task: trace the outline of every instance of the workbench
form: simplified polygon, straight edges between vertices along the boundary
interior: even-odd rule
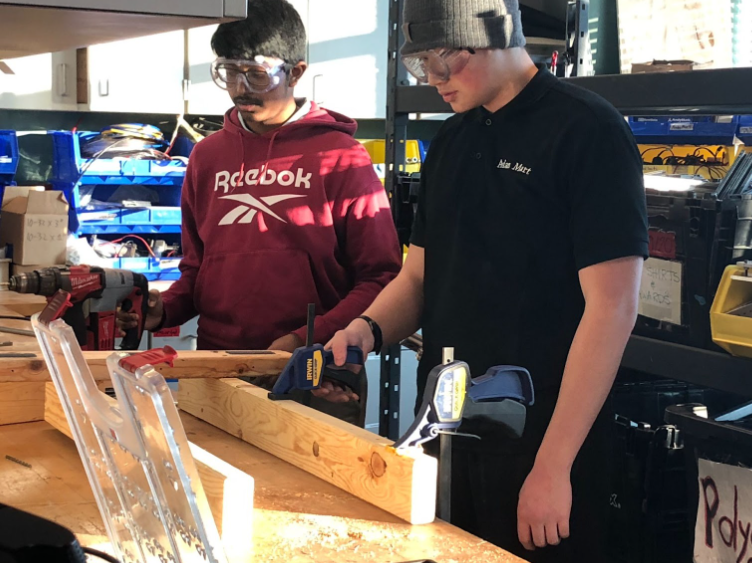
[[[286,563],[329,562],[335,563],[392,562],[433,559],[439,563],[481,562],[488,563],[523,563],[520,559],[459,529],[439,520],[431,524],[414,526],[268,453],[186,413],[181,414],[188,439],[255,479],[254,516],[248,526],[253,535],[253,550],[258,561]],[[74,442],[43,420],[45,383],[41,382],[0,383],[0,501],[57,522],[73,531],[83,545],[108,550],[108,539]],[[30,314],[44,306],[44,299],[1,291],[0,296],[0,315]],[[0,334],[0,341],[12,341],[14,345],[0,350],[39,352],[35,337]],[[29,329],[28,323],[3,319],[0,325]]]

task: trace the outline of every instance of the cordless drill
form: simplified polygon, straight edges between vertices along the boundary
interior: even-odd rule
[[[113,350],[116,333],[116,316],[118,308],[138,315],[137,327],[126,331],[121,347],[124,351],[138,349],[143,332],[148,303],[148,281],[144,275],[125,270],[81,265],[64,268],[52,267],[12,276],[9,282],[9,289],[21,293],[45,296],[49,302],[60,289],[69,293],[72,306],[61,318],[73,328],[79,343],[84,350]]]

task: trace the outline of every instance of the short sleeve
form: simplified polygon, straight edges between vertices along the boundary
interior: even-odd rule
[[[578,132],[578,142],[571,147],[573,151],[567,151],[569,158],[566,168],[570,211],[570,228],[576,265],[578,270],[606,261],[632,256],[648,257],[648,228],[642,164],[642,160],[631,132],[621,116],[617,114],[612,118],[601,122],[594,120],[590,135],[585,127]]]
[[[417,208],[412,228],[410,240],[410,244],[423,248],[425,248],[426,211],[427,204],[426,197],[427,170],[426,170],[428,163],[426,162],[423,167],[420,180],[418,198]]]

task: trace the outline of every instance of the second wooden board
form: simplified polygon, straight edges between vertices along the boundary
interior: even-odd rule
[[[292,356],[288,352],[272,351],[182,351],[174,361],[174,367],[163,365],[155,366],[156,371],[160,372],[166,378],[222,378],[244,376],[279,375]],[[46,364],[40,351],[37,358],[0,358],[0,383],[9,382],[42,382],[51,381]],[[85,351],[84,356],[95,380],[100,381],[110,381],[110,376],[106,361],[113,351]]]
[[[372,504],[413,524],[431,523],[435,518],[437,475],[437,460],[419,451],[404,455],[396,452],[390,441],[365,430],[291,401],[270,401],[267,391],[236,379],[218,380],[180,380],[178,399],[179,408],[288,462]]]

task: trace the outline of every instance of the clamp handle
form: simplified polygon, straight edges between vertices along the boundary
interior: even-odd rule
[[[362,349],[356,346],[348,346],[345,363],[348,364],[353,364],[364,365],[364,355]],[[334,353],[330,350],[325,350],[325,365],[330,365],[334,363]]]
[[[468,394],[469,398],[475,403],[490,402],[506,399],[512,399],[525,405],[530,406],[534,404],[534,389],[532,379],[528,370],[522,367],[507,365],[489,367],[487,372],[481,376],[472,379]]]
[[[346,369],[333,369],[331,368],[326,370],[324,377],[327,379],[339,382],[354,390],[358,390],[361,382],[360,376]],[[356,346],[348,346],[345,364],[351,364],[364,365],[364,355],[362,350]],[[334,354],[330,351],[325,351],[325,366],[331,366],[334,362]]]

